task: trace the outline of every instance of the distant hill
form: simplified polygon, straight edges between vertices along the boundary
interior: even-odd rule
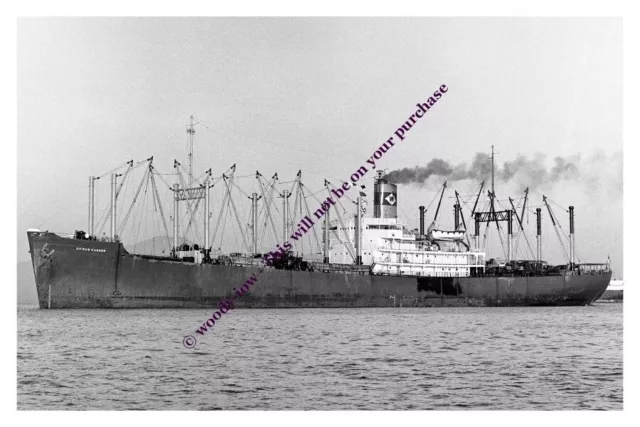
[[[18,304],[38,304],[37,294],[34,275],[32,265],[30,261],[25,262],[17,262],[17,296]]]

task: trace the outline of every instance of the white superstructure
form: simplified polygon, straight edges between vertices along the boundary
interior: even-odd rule
[[[397,218],[397,186],[386,181],[382,176],[382,171],[378,171],[378,175],[375,182],[373,218],[362,218],[360,226],[362,237],[357,239],[358,228],[357,220],[362,215],[354,215],[348,223],[333,221],[329,228],[328,262],[339,264],[351,264],[361,256],[362,264],[370,267],[373,274],[437,277],[468,277],[485,271],[485,253],[471,250],[465,241],[466,233],[461,227],[454,231],[435,230],[433,223],[425,233],[424,226],[424,207],[420,207],[420,230],[409,231]],[[356,204],[362,206],[361,197]],[[360,240],[361,247],[357,248]]]
[[[484,271],[485,265],[485,252],[470,251],[463,240],[464,232],[432,230],[423,238],[408,230],[394,218],[362,218],[362,264],[371,266],[373,273],[381,274],[444,277],[467,277],[471,275],[471,269],[475,268]],[[330,262],[346,264],[353,263],[355,248],[356,222],[352,221],[343,227],[339,224],[335,224],[331,227],[330,240]]]

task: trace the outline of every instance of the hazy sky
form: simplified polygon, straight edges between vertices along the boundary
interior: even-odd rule
[[[423,101],[443,83],[450,88],[445,97],[379,163],[385,169],[423,166],[436,157],[454,164],[471,163],[476,152],[488,153],[495,144],[498,166],[521,155],[531,159],[541,152],[550,169],[556,156],[575,159],[581,172],[576,176],[539,185],[531,194],[534,205],[539,205],[543,192],[562,206],[576,205],[577,249],[584,261],[603,262],[610,253],[617,275],[622,276],[622,23],[621,19],[479,18],[344,19],[266,18],[242,19],[205,18],[189,19],[58,18],[18,20],[18,261],[29,259],[25,229],[32,227],[69,232],[87,227],[87,176],[99,175],[130,159],[137,161],[155,155],[154,165],[162,172],[171,173],[174,157],[186,164],[186,124],[191,113],[205,126],[197,127],[195,176],[211,167],[215,176],[237,162],[239,176],[261,171],[267,177],[276,172],[287,182],[301,169],[306,187],[320,191],[324,179],[347,179],[415,110],[415,103]],[[433,179],[422,185],[402,185],[399,192],[400,212],[412,228],[417,226],[417,206],[429,204],[444,179]],[[547,225],[544,250],[550,261],[563,262],[555,235]],[[520,197],[526,176],[497,188],[498,196]],[[476,192],[479,182],[461,181],[457,191],[466,195]],[[568,231],[566,214],[556,211]],[[452,200],[447,198],[446,214],[450,216]],[[371,188],[371,171],[365,183]]]

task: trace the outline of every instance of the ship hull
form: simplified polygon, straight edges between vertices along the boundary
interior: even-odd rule
[[[130,254],[118,243],[71,239],[46,232],[28,232],[28,236],[40,308],[214,308],[220,299],[233,296],[235,290],[258,268],[188,263],[164,259],[155,259]],[[588,275],[567,274],[552,276],[522,277],[452,277],[443,278],[410,277],[328,272],[289,271],[266,268],[248,294],[236,299],[236,308],[401,307],[579,305],[590,304],[603,295],[610,281],[611,273]]]

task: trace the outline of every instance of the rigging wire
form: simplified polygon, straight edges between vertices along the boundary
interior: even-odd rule
[[[214,229],[213,237],[212,238],[212,242],[215,243],[215,238],[217,234],[220,224],[223,218],[224,209],[226,204],[227,204],[227,199],[229,195],[228,191],[225,191],[225,195],[224,195],[222,203],[220,204],[220,208],[216,225]],[[224,225],[223,227],[223,233],[224,231]]]
[[[569,257],[567,252],[562,238],[559,231],[558,232],[558,227],[562,228],[561,227],[559,221],[558,221],[556,216],[549,205],[546,205],[550,214],[551,218],[553,219],[554,225],[554,231],[555,231],[562,248],[565,258],[565,260],[569,261]],[[549,200],[548,197],[545,199]]]
[[[196,200],[192,199],[188,199],[184,201],[186,201],[187,213],[190,219],[195,213],[195,208],[196,210],[195,204]],[[177,170],[178,176],[181,185],[183,189],[187,188],[186,182],[182,174],[178,168]],[[185,244],[187,236],[187,230],[185,229],[182,236],[183,244]],[[199,234],[198,224],[194,224],[194,233]],[[178,167],[181,164],[177,163]],[[198,202],[201,199],[197,199]],[[195,234],[194,237],[195,240]]]
[[[520,237],[523,236],[528,248],[530,253],[532,257],[531,259],[535,259],[535,254],[529,241],[526,233],[525,232],[521,222],[523,218],[519,218],[518,213],[517,215],[517,210],[520,206],[520,201],[524,200],[525,196],[521,196],[518,200],[518,204],[514,206],[514,213],[516,217],[516,222],[518,227],[518,231],[516,241],[514,247],[514,254],[517,254],[520,240]]]
[[[246,248],[247,252],[247,253],[251,252],[249,245],[248,245],[246,236],[243,229],[242,228],[240,219],[232,194],[229,198],[229,202],[231,205],[233,209],[239,229],[240,229],[241,235],[243,239],[244,247]],[[231,191],[230,188],[229,191]]]
[[[308,205],[307,199],[308,198],[304,196],[304,191],[307,187],[300,183],[300,187],[303,194],[302,201],[304,202],[308,216],[311,218],[312,215]],[[317,251],[316,251],[319,255],[321,252],[321,246],[320,241],[317,234],[317,230],[313,226],[313,231],[316,242],[317,247]],[[309,238],[310,243],[311,242],[311,238]]]
[[[569,211],[568,209],[562,206],[551,199],[552,198],[546,197],[548,201],[555,205],[562,210],[568,213]]]
[[[351,242],[351,239],[347,231],[347,228],[344,224],[342,216],[338,210],[336,206],[330,206],[329,210],[333,207],[340,226],[338,230],[343,230],[346,239],[342,242],[338,235],[338,240],[343,244],[347,251],[354,261],[356,260],[356,252],[354,247]],[[330,182],[325,180],[326,190],[330,197],[331,195],[331,190],[330,186],[336,188]],[[343,210],[343,214],[347,214],[347,211],[338,199],[338,203]],[[322,202],[315,196],[313,196],[316,201],[321,205]],[[336,234],[340,234],[337,232],[336,230]]]
[[[129,161],[121,165],[116,167],[105,173],[95,178],[95,179],[99,179],[109,175],[130,164],[130,163],[134,161],[132,160]]]
[[[148,188],[149,180],[147,176],[145,187],[144,196],[142,201],[142,205],[140,211],[140,215],[138,223],[138,225],[134,242],[137,243],[139,242],[138,238],[141,227],[141,223],[143,218],[143,214],[145,211],[146,201],[146,197]],[[146,226],[145,228],[145,238],[146,236]],[[145,240],[145,247],[146,245],[146,238]],[[124,233],[124,229],[123,227],[123,231]]]
[[[165,217],[161,202],[160,196],[158,190],[153,173],[153,168],[150,164],[150,170],[152,171],[151,176],[152,187],[154,191],[154,199],[157,203],[159,208],[162,221],[165,231],[165,236],[167,240],[168,244],[168,248],[172,248],[172,243],[169,239],[169,234]]]
[[[168,183],[163,177],[164,176],[178,176],[178,174],[162,174],[155,171],[156,169],[157,168],[153,167],[154,172],[153,173],[158,176],[167,187],[169,190],[173,191],[173,186]]]
[[[194,222],[195,217],[198,212],[198,209],[200,202],[203,199],[197,199],[194,207],[193,211],[189,217],[189,221],[183,232],[183,243],[186,243],[187,235],[190,230],[191,226]],[[199,233],[194,233],[192,229],[192,242],[195,243],[197,242],[198,237],[197,237]],[[204,218],[201,219],[204,221]],[[194,227],[195,229],[195,224]]]
[[[130,215],[136,203],[141,190],[144,184],[148,182],[148,176],[149,174],[147,169],[134,196],[131,204],[127,213],[121,223],[121,226],[116,230],[119,230],[120,236],[122,238],[121,234],[123,233]],[[145,193],[146,195],[146,188]],[[123,206],[124,209],[124,203]]]
[[[257,173],[256,177],[258,181],[263,202],[263,207],[265,211],[265,223],[268,217],[271,224],[274,234],[273,238],[277,240],[277,233],[275,223],[273,217],[271,213],[271,206],[274,202],[273,198],[274,186],[275,182],[277,179],[277,175],[274,175],[271,180],[271,184],[269,184],[270,192],[268,196],[265,193],[265,186],[262,180],[263,176],[261,174]],[[263,233],[262,239],[264,239],[264,231]],[[266,230],[266,224],[265,227]]]
[[[506,258],[507,254],[507,249],[506,251],[505,245],[503,239],[501,230],[498,227],[497,229],[497,234],[498,234],[505,258]],[[501,207],[502,205],[503,210],[506,210],[502,203],[494,198],[494,202],[496,202],[496,200]],[[487,225],[488,228],[489,224],[489,222]]]
[[[226,229],[226,224],[228,216],[230,216],[230,214],[229,209],[226,210],[222,212],[226,214],[221,218],[223,221],[223,230],[220,236],[220,243],[218,247],[218,249],[221,253],[222,251],[222,246],[224,234],[224,230]],[[228,206],[228,200],[226,203],[227,203]]]
[[[125,172],[122,177],[122,179],[119,186],[116,191],[116,199],[117,199],[123,186],[124,185],[129,174],[133,169],[131,165],[130,165],[128,169]],[[117,174],[116,177],[118,176]]]

